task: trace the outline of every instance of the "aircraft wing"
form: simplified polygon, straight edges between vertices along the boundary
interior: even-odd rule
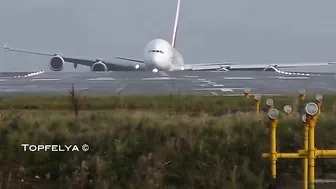
[[[8,47],[5,43],[4,49],[9,51],[22,53],[38,55],[53,57],[57,56],[62,58],[65,62],[73,63],[75,68],[79,65],[83,65],[91,67],[93,65],[98,62],[104,63],[108,68],[110,70],[117,71],[121,71],[126,70],[124,71],[133,70],[144,68],[144,64],[143,61],[132,62],[122,63],[117,62],[105,61],[101,59],[92,59],[77,57],[64,56],[56,53],[49,53],[37,52],[19,49],[16,49]]]
[[[335,62],[317,62],[289,63],[280,63],[260,64],[237,64],[234,62],[225,62],[221,63],[211,63],[191,64],[185,64],[184,66],[184,70],[203,71],[207,71],[222,70],[226,71],[235,70],[239,70],[244,71],[242,70],[251,71],[264,71],[268,69],[275,71],[278,71],[279,68],[303,67],[312,66],[323,66],[328,65],[335,64]]]
[[[135,59],[123,57],[116,56],[115,58],[117,59],[129,61],[134,62],[140,63],[144,63],[144,61],[142,60]]]
[[[213,62],[215,63],[210,62],[209,63],[205,63],[187,64],[183,65],[184,70],[201,71],[212,71],[221,70],[228,71],[227,68],[228,68],[232,65],[236,65],[236,62]]]
[[[319,66],[324,66],[328,65],[335,64],[335,62],[305,62],[299,63],[279,63],[261,64],[241,64],[231,65],[227,68],[230,70],[239,70],[258,71],[264,71],[268,69],[275,70],[273,71],[278,71],[279,68],[289,68],[300,67]]]

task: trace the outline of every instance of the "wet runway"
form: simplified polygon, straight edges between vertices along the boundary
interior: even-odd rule
[[[318,94],[316,93],[327,94],[336,93],[336,74],[317,75],[313,74],[297,74],[255,71],[251,72],[247,71],[217,72],[189,72],[180,71],[178,72],[160,72],[156,73],[148,72],[103,72],[99,73],[89,72],[77,72],[73,73],[59,72],[11,73],[0,73],[0,95],[65,95],[69,94],[69,90],[73,84],[76,90],[87,95],[134,95],[170,94],[173,93],[190,94],[217,95],[241,95],[245,88],[250,88],[253,93],[257,93],[273,95],[297,94],[299,89],[303,88],[309,93]]]

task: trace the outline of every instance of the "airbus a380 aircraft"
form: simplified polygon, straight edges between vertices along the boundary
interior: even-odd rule
[[[315,66],[332,64],[330,62],[306,63],[278,64],[261,64],[239,65],[229,62],[209,63],[189,64],[185,64],[182,56],[175,48],[179,19],[180,5],[180,0],[177,0],[177,7],[172,42],[171,44],[165,40],[161,39],[155,39],[149,42],[145,48],[144,53],[144,59],[140,60],[122,57],[115,57],[116,59],[129,61],[125,63],[108,62],[100,59],[92,60],[79,58],[67,57],[56,54],[43,53],[24,50],[9,48],[5,43],[4,49],[11,51],[32,54],[48,56],[52,57],[49,64],[50,69],[54,71],[59,71],[63,70],[64,62],[68,62],[73,63],[76,69],[78,64],[90,66],[92,71],[124,71],[147,70],[152,70],[153,72],[164,71],[191,70],[205,71],[218,70],[223,70],[227,71],[232,70],[261,70],[265,71],[268,70],[277,71],[277,68],[284,68],[302,66]]]

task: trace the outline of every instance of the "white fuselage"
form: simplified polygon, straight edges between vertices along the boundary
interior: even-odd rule
[[[183,70],[184,61],[181,55],[176,49],[171,46],[171,44],[166,41],[162,39],[155,39],[151,41],[150,41],[145,48],[144,53],[144,62],[147,68],[150,69],[156,69],[162,71],[166,71]]]

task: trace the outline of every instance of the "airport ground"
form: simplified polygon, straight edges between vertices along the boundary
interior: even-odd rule
[[[280,112],[278,131],[279,151],[292,152],[302,148],[302,137],[303,124],[301,120],[302,109],[307,102],[315,101],[315,94],[324,94],[322,109],[317,128],[316,146],[333,149],[336,143],[334,139],[336,134],[335,122],[336,106],[336,96],[333,95],[335,79],[333,74],[320,75],[314,74],[282,74],[270,72],[160,72],[156,74],[145,72],[135,74],[130,72],[92,73],[43,73],[2,73],[0,107],[1,117],[0,138],[1,142],[0,155],[0,172],[2,188],[36,188],[40,189],[53,188],[104,188],[224,188],[266,188],[270,177],[269,162],[261,157],[261,153],[269,151],[269,136],[266,100],[271,97],[274,101],[274,105]],[[302,162],[298,160],[280,160],[278,166],[279,186],[287,189],[302,188]],[[332,183],[317,183],[316,187],[323,189],[335,188],[336,165],[334,160],[319,159],[316,166],[317,170],[316,177],[325,182],[332,181]],[[59,152],[31,152],[23,150],[22,143],[32,144],[89,145],[89,151]],[[256,103],[253,96],[245,100],[241,95],[246,87],[250,88],[253,94],[258,93],[263,94],[261,98],[260,114],[256,113]],[[305,101],[299,101],[298,92],[302,87],[308,92]],[[292,105],[293,111],[289,116],[283,112],[284,105]],[[73,83],[75,88],[75,98],[71,97],[69,91]],[[150,96],[150,94],[165,94],[165,96]],[[181,95],[171,95],[177,92]]]
[[[114,95],[144,95],[180,93],[182,94],[209,95],[241,95],[245,88],[250,88],[253,93],[257,93],[275,95],[285,95],[296,94],[300,88],[304,88],[310,93],[314,93],[333,94],[336,90],[335,81],[336,79],[335,74],[324,74],[320,75],[312,73],[308,74],[286,73],[251,71],[213,72],[184,72],[160,72],[156,73],[148,72],[104,72],[100,73],[86,72],[75,73],[57,72],[16,73],[4,73],[0,74],[0,95],[56,95],[62,95],[67,94],[69,89],[73,85],[83,94],[99,96]]]

